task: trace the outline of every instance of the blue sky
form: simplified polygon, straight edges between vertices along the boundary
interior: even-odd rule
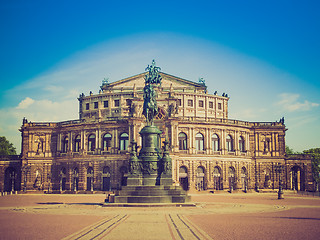
[[[287,145],[299,151],[313,147],[319,147],[320,137],[320,46],[320,1],[120,1],[9,1],[1,0],[0,5],[0,48],[1,52],[0,67],[1,92],[0,97],[0,135],[4,135],[20,149],[20,135],[18,129],[24,116],[31,121],[59,121],[78,118],[78,108],[77,97],[80,93],[97,92],[104,77],[108,77],[114,81],[143,72],[146,66],[154,59],[164,72],[195,81],[201,76],[205,79],[210,91],[227,92],[231,97],[229,103],[229,118],[252,121],[277,121],[284,115],[288,129],[286,135]]]

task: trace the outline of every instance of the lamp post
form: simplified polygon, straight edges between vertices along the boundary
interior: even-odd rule
[[[278,171],[279,177],[279,186],[278,195],[278,199],[284,199],[283,195],[282,182],[281,173],[283,172],[284,166],[279,163],[279,164],[275,166],[277,173]]]

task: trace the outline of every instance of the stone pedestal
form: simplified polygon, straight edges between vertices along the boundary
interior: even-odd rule
[[[121,191],[117,192],[115,196],[114,203],[184,203],[189,200],[189,199],[185,191],[179,186],[172,186],[172,162],[169,153],[169,142],[165,140],[162,152],[160,149],[160,137],[161,131],[155,126],[150,125],[143,128],[140,132],[142,139],[142,148],[137,157],[137,147],[135,142],[132,142],[132,150],[130,154],[130,172],[127,181],[127,186],[123,186]]]

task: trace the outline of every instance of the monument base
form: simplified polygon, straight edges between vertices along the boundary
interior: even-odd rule
[[[159,185],[170,186],[173,184],[172,177],[170,176],[167,177],[163,176],[156,178],[158,177],[145,177],[142,175],[138,175],[134,176],[129,176],[127,180],[127,186],[155,186]]]
[[[114,203],[185,203],[190,201],[190,197],[186,193],[180,186],[167,186],[162,185],[158,186],[123,186],[121,191],[117,192],[114,198]]]

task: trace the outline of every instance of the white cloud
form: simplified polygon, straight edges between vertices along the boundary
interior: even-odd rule
[[[21,136],[18,130],[21,126],[23,117],[26,117],[29,121],[36,122],[57,122],[61,121],[77,119],[78,117],[78,102],[76,99],[72,100],[53,101],[46,99],[38,100],[34,100],[29,97],[27,97],[19,103],[16,107],[0,109],[0,136],[5,136],[9,141],[13,143],[16,148],[18,153],[20,152]]]
[[[279,100],[276,104],[281,107],[285,110],[290,112],[299,111],[308,111],[315,107],[318,107],[319,105],[318,103],[314,103],[307,100],[301,101],[300,98],[300,94],[287,93],[283,93],[278,96]]]
[[[32,98],[28,97],[27,97],[23,100],[22,100],[16,108],[17,109],[25,109],[27,108],[35,102]]]

